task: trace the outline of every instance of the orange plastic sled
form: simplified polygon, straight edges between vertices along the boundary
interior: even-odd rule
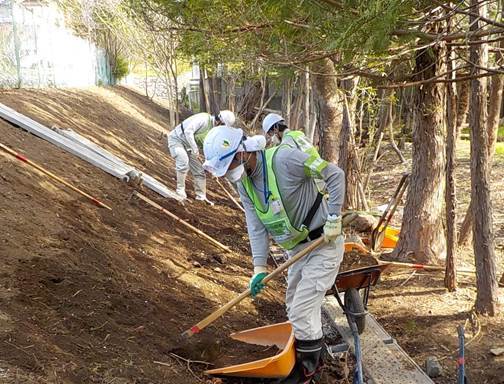
[[[283,351],[274,356],[251,362],[204,371],[208,375],[262,378],[283,378],[288,376],[295,364],[294,334],[290,323],[286,322],[247,330],[231,334],[230,338],[250,344],[269,346],[275,345]]]

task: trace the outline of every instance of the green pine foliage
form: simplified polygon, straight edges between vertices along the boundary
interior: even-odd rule
[[[343,63],[357,61],[369,56],[378,58],[387,52],[388,48],[400,42],[398,38],[393,38],[391,32],[397,29],[404,29],[407,21],[416,11],[415,7],[423,5],[418,1],[404,0],[352,0],[333,2],[298,0],[299,1],[279,0],[253,1],[247,0],[151,0],[160,12],[169,17],[180,30],[182,35],[180,48],[188,55],[205,64],[246,62],[253,61],[278,66],[313,61],[320,57],[333,53],[338,54]],[[137,1],[136,6],[142,7],[146,3]],[[341,4],[336,7],[333,3]]]

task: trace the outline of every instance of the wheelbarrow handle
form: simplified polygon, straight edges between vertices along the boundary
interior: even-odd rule
[[[230,301],[184,332],[182,333],[182,337],[188,338],[199,332],[224,314],[230,309],[235,306],[250,295],[251,291],[248,289]],[[278,267],[272,272],[265,277],[262,281],[263,284],[266,284],[299,260],[322,244],[324,240],[322,236],[320,238],[314,241],[305,248]]]

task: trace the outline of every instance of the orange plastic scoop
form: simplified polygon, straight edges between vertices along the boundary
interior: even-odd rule
[[[262,378],[283,378],[288,376],[295,364],[294,334],[290,323],[286,322],[247,330],[231,334],[230,338],[250,344],[269,346],[275,345],[282,350],[279,354],[271,357],[236,365],[205,371],[205,373],[211,375]]]

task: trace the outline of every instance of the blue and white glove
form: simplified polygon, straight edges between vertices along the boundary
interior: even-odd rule
[[[251,292],[251,296],[254,297],[266,286],[262,283],[262,281],[267,275],[267,267],[265,266],[255,266],[254,269],[254,274],[251,278],[249,282],[249,287]]]
[[[341,216],[333,215],[328,215],[326,222],[323,228],[324,232],[324,238],[325,242],[330,242],[336,240],[342,233],[342,220]]]

